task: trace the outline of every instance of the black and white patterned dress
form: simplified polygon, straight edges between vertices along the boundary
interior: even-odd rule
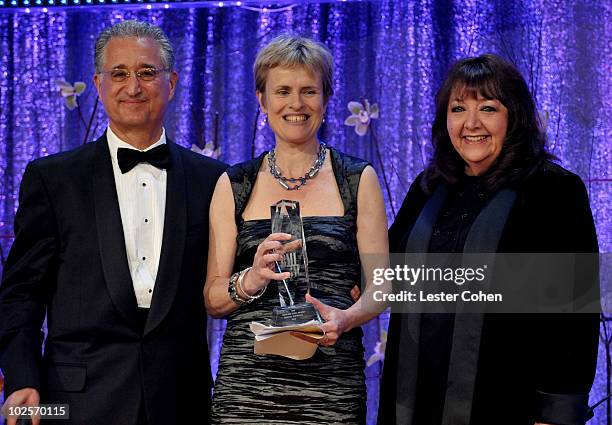
[[[360,327],[344,334],[333,347],[320,347],[312,358],[302,361],[271,355],[254,355],[253,350],[253,337],[248,325],[253,321],[263,322],[270,318],[272,309],[279,304],[276,286],[272,282],[262,298],[231,313],[228,318],[214,391],[212,414],[212,424],[365,424],[366,402],[362,334]],[[332,165],[345,210],[345,216],[303,217],[309,263],[310,279],[321,285],[321,290],[314,290],[312,294],[327,304],[344,310],[354,304],[349,291],[362,277],[356,237],[357,193],[360,175],[368,163],[330,148]],[[251,265],[257,247],[270,233],[270,219],[244,221],[241,217],[250,195],[264,154],[254,160],[233,166],[227,170],[234,194],[237,229],[237,256],[234,267],[237,272]]]

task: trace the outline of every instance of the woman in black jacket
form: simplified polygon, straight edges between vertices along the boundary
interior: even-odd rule
[[[556,164],[545,149],[546,136],[539,122],[534,101],[522,76],[512,65],[497,56],[491,54],[462,60],[454,65],[436,97],[436,117],[432,129],[434,156],[424,172],[413,183],[389,232],[390,252],[462,253],[467,252],[524,253],[597,253],[599,248],[586,190],[580,178]],[[536,423],[583,424],[586,420],[588,395],[595,373],[599,326],[597,314],[488,314],[474,315],[421,313],[417,315],[392,314],[381,391],[379,424],[449,425],[486,424],[532,425]]]

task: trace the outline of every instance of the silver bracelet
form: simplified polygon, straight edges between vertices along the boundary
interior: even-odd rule
[[[253,267],[248,267],[240,272],[237,281],[237,285],[241,293],[247,297],[246,303],[250,303],[259,298],[263,295],[267,288],[267,285],[261,289],[257,291],[257,293],[253,295],[249,295],[245,290],[242,285],[244,277],[247,273]]]
[[[229,280],[228,291],[230,297],[233,302],[239,306],[243,306],[249,303],[249,301],[240,297],[236,289],[236,283],[240,275],[240,271],[236,273],[232,274]]]

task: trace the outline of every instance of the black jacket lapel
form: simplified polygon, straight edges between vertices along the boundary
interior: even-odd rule
[[[421,323],[421,314],[400,314],[398,319],[400,323],[399,351],[401,358],[397,365],[396,375],[403,377],[396,381],[395,420],[397,424],[413,425],[414,419],[418,370],[419,346]],[[410,264],[416,259],[415,254],[423,254],[422,262],[425,262],[434,226],[448,193],[446,185],[441,184],[435,191],[423,208],[405,244],[405,252],[412,255],[406,257],[406,264]],[[418,304],[407,303],[403,308],[403,313],[420,313]]]
[[[457,311],[461,313],[455,316],[452,347],[449,363],[447,388],[442,423],[445,425],[470,424],[478,367],[481,340],[484,321],[484,312],[468,313],[471,306],[458,302]],[[510,189],[503,189],[495,194],[481,211],[471,227],[464,245],[464,253],[479,253],[489,259],[485,262],[491,271],[494,266],[495,254],[507,220],[517,195],[515,191]],[[483,286],[483,291],[489,288]]]
[[[101,260],[106,284],[113,303],[121,315],[131,323],[137,326],[137,304],[128,264],[121,218],[110,154],[106,136],[104,135],[96,141],[96,153],[93,168],[93,189],[95,209],[95,216]]]
[[[178,288],[182,265],[187,223],[186,179],[185,172],[178,147],[168,140],[171,158],[171,166],[167,173],[166,203],[163,236],[160,260],[151,307],[145,329],[145,335],[156,327],[168,313],[172,305]]]

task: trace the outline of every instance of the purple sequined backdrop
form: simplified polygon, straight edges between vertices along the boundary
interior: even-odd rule
[[[321,138],[344,151],[371,160],[382,175],[370,135],[361,138],[342,123],[348,114],[347,102],[365,97],[379,104],[382,113],[374,124],[392,197],[385,196],[390,221],[414,177],[421,170],[429,152],[430,123],[433,117],[433,96],[449,64],[459,57],[496,51],[516,63],[528,81],[546,120],[551,149],[567,168],[579,174],[587,183],[599,236],[601,252],[612,252],[611,202],[612,134],[612,5],[611,1],[510,0],[414,0],[400,1],[305,3],[285,6],[281,10],[238,7],[208,7],[176,9],[132,9],[84,8],[45,13],[39,10],[0,12],[0,243],[5,256],[11,242],[13,216],[17,205],[17,192],[24,167],[31,159],[80,145],[85,134],[77,111],[67,111],[53,81],[58,78],[88,83],[87,90],[78,98],[85,122],[89,119],[96,93],[91,82],[93,66],[93,43],[100,30],[127,17],[154,22],[166,30],[175,44],[180,83],[165,124],[171,138],[185,146],[213,141],[217,114],[221,159],[230,164],[250,158],[254,131],[256,155],[273,144],[273,135],[258,116],[253,89],[252,65],[256,51],[272,37],[287,30],[320,39],[332,49],[336,62],[333,94]],[[370,424],[375,419],[380,363],[367,368]],[[224,322],[212,320],[209,332],[212,366],[216,367]],[[591,398],[594,402],[606,393],[605,353],[602,346],[598,371]],[[366,325],[366,356],[370,356],[387,318]],[[94,118],[94,136],[101,134],[106,122],[101,108]],[[605,407],[600,407],[592,423],[607,423]]]

